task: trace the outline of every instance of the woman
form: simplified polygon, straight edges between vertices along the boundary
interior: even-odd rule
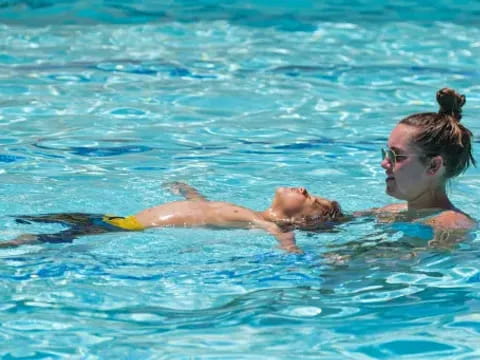
[[[437,98],[440,108],[437,113],[431,112],[414,114],[402,119],[392,131],[388,140],[388,147],[382,150],[382,161],[381,166],[385,169],[386,177],[386,192],[391,196],[400,200],[406,200],[405,204],[392,204],[373,211],[378,214],[387,214],[419,220],[433,227],[435,232],[435,241],[450,241],[452,233],[463,233],[475,225],[475,221],[459,209],[455,207],[447,195],[446,186],[449,180],[463,173],[471,164],[475,165],[471,144],[472,133],[460,123],[462,107],[465,103],[465,97],[448,88],[437,91]]]

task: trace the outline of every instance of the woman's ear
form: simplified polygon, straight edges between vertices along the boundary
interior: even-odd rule
[[[444,165],[443,159],[442,156],[438,155],[430,159],[429,168],[428,166],[427,173],[430,175],[435,175]]]

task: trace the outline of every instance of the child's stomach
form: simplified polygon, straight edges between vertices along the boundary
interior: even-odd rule
[[[230,228],[234,227],[243,228],[248,227],[256,214],[252,211],[229,203],[204,201],[179,201],[165,204],[145,210],[135,215],[136,219],[146,228],[155,227],[200,227],[223,228]]]

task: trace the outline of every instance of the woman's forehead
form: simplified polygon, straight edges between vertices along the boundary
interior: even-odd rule
[[[388,142],[388,147],[394,150],[406,150],[411,149],[414,145],[412,140],[417,133],[418,129],[414,127],[408,125],[402,124],[398,124],[392,131],[389,137]]]

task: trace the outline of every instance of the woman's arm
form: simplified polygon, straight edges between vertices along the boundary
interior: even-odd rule
[[[442,248],[450,248],[456,244],[468,238],[470,232],[477,225],[475,221],[467,215],[459,211],[449,210],[441,213],[422,222],[430,226],[434,229],[434,238],[428,242],[429,247]]]

